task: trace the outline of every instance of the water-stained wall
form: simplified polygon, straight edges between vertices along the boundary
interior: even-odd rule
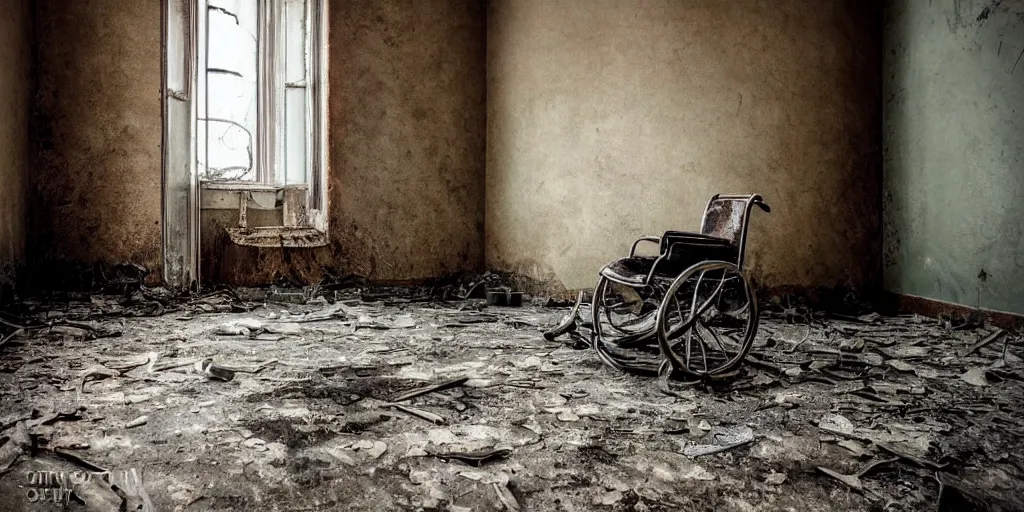
[[[218,229],[225,216],[211,212],[204,226],[203,279],[240,284],[266,284],[284,276],[315,282],[324,267],[342,274],[353,273],[377,280],[419,280],[465,270],[479,270],[482,264],[484,124],[485,106],[484,6],[475,0],[379,1],[331,0],[330,5],[330,197],[331,247],[318,250],[258,250],[228,245]],[[40,83],[34,120],[40,164],[33,188],[37,207],[32,248],[37,256],[73,262],[140,263],[159,274],[161,250],[160,195],[160,0],[93,0],[86,2],[37,1],[36,24],[39,30]]]
[[[25,181],[29,166],[29,138],[28,131],[31,87],[30,12],[28,0],[0,0],[0,12],[4,13],[0,18],[0,114],[0,208],[0,284],[10,284],[14,279],[13,269],[23,263],[25,252]]]
[[[158,272],[161,264],[161,46],[160,0],[99,0],[81,1],[39,0],[35,2],[37,81],[33,127],[35,160],[31,191],[32,199],[30,245],[33,261],[47,266],[66,263],[137,263]]]
[[[601,264],[626,254],[634,238],[671,229],[697,229],[706,202],[713,193],[762,193],[774,209],[770,216],[754,211],[748,254],[754,276],[764,286],[876,288],[880,279],[879,158],[880,142],[880,11],[878,3],[840,0],[728,1],[511,0],[491,2],[488,26],[488,88],[486,208],[486,259],[489,266],[519,271],[569,290],[592,287]]]
[[[886,4],[884,63],[885,116],[884,189],[884,272],[886,289],[893,292],[1024,315],[1024,86],[1024,1],[955,0],[933,1],[897,0]]]

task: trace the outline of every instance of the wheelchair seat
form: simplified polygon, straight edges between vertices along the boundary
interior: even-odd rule
[[[691,265],[708,260],[720,260],[734,263],[738,260],[739,252],[738,248],[731,240],[706,234],[678,231],[666,231],[660,239],[660,256],[635,256],[617,259],[601,268],[600,274],[610,280],[627,286],[638,287],[648,285],[648,278],[661,278],[670,280],[675,278]]]

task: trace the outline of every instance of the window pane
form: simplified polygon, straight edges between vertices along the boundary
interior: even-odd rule
[[[188,74],[187,70],[188,62],[189,30],[186,25],[190,15],[188,4],[183,0],[169,0],[167,23],[167,88],[173,91],[184,92],[187,88]]]
[[[306,61],[306,0],[284,0],[284,61],[286,89],[285,94],[285,183],[290,184],[307,182],[307,141],[306,110],[307,106]]]
[[[210,0],[208,12],[206,107],[207,175],[208,179],[255,179],[255,146],[257,131],[257,60],[258,54],[257,33],[257,0]]]
[[[285,41],[286,82],[293,83],[305,80],[306,42],[306,0],[285,0]]]
[[[306,88],[286,88],[285,151],[285,167],[286,173],[285,184],[305,183],[307,179],[306,145],[308,137],[306,135]]]

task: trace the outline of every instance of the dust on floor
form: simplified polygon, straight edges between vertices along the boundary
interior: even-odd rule
[[[115,301],[98,297],[87,303],[35,309],[33,316],[52,325],[7,338],[0,367],[0,470],[0,510],[60,510],[51,498],[65,499],[58,484],[40,480],[44,472],[139,471],[143,482],[133,492],[95,480],[77,485],[69,508],[100,510],[124,501],[162,511],[278,510],[619,511],[694,510],[759,511],[934,510],[943,484],[947,499],[1007,499],[1022,486],[1022,369],[1019,338],[1007,333],[968,355],[970,346],[990,333],[983,329],[958,329],[918,317],[847,319],[799,318],[766,312],[744,376],[714,389],[677,386],[667,391],[650,378],[623,374],[604,367],[590,350],[574,348],[571,340],[548,342],[540,332],[557,323],[569,308],[487,308],[473,301],[350,300],[318,305],[260,305],[251,309],[205,304],[147,317],[125,317]],[[394,403],[406,391],[456,380],[453,386]],[[212,379],[203,371],[205,360],[235,373],[230,381]],[[98,322],[86,323],[99,309],[111,314]]]

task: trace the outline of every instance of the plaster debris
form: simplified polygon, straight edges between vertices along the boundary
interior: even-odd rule
[[[384,442],[378,441],[373,441],[371,447],[363,449],[371,458],[376,459],[383,455],[387,450],[387,446]]]
[[[259,332],[263,329],[263,323],[257,319],[247,318],[243,318],[230,321],[216,327],[213,331],[214,334],[229,336],[249,336]]]
[[[564,410],[556,414],[557,419],[564,422],[578,422],[581,418],[570,410]]]
[[[600,494],[593,499],[592,503],[595,505],[609,507],[621,501],[624,496],[622,492],[616,491],[612,491]]]
[[[823,430],[830,433],[851,434],[854,432],[854,426],[848,418],[838,414],[826,414],[818,421],[818,427]]]
[[[124,427],[127,429],[138,427],[144,425],[149,421],[149,417],[145,415],[136,418],[126,423]]]
[[[24,454],[31,448],[32,443],[28,431],[23,422],[18,421],[10,431],[6,433],[7,438],[3,445],[0,445],[0,471],[5,471],[9,468]]]
[[[711,434],[712,444],[692,444],[683,448],[683,454],[689,457],[698,457],[720,453],[735,449],[751,443],[756,439],[751,428],[744,426],[739,426],[735,427],[720,427],[713,429]]]
[[[99,478],[91,478],[90,480],[72,484],[72,489],[67,490],[73,492],[77,499],[85,504],[86,510],[93,512],[120,510],[124,510],[125,497],[120,494],[111,483]]]
[[[989,384],[986,374],[986,369],[978,367],[969,370],[960,376],[961,380],[975,386],[981,387],[988,386]]]
[[[233,380],[235,375],[235,372],[221,366],[214,364],[212,359],[209,358],[195,363],[195,369],[207,377],[208,379],[226,382]]]

